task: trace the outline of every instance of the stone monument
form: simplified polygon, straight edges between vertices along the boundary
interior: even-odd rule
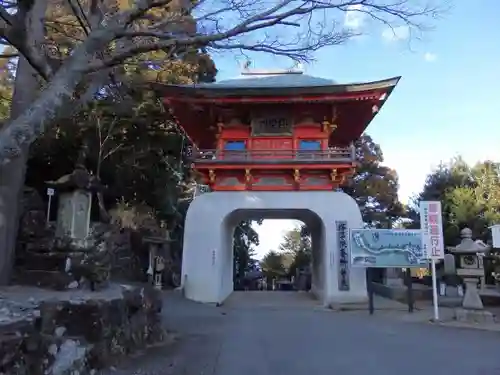
[[[79,248],[85,248],[89,245],[87,242],[89,237],[91,208],[92,204],[92,194],[102,189],[101,185],[96,177],[91,175],[83,166],[77,166],[75,170],[70,174],[65,175],[55,181],[48,181],[47,185],[55,189],[59,196],[58,210],[56,228],[56,238],[70,240],[72,246]]]
[[[110,254],[106,245],[107,231],[103,225],[90,229],[90,214],[92,193],[102,188],[97,179],[80,166],[75,169],[71,174],[66,175],[55,181],[48,182],[49,187],[56,188],[60,198],[55,232],[45,226],[45,216],[43,212],[43,202],[41,207],[30,205],[30,209],[24,214],[22,224],[21,248],[16,260],[18,282],[22,284],[34,285],[51,289],[62,290],[78,288],[88,284],[92,290],[107,285],[110,271]],[[29,195],[25,194],[26,201],[34,199],[26,199]],[[50,232],[43,235],[43,231]]]
[[[472,240],[472,231],[468,228],[464,228],[461,232],[462,239],[459,245],[448,248],[449,252],[453,254],[455,258],[457,276],[461,276],[465,285],[465,293],[462,302],[462,307],[456,310],[456,320],[480,322],[494,322],[493,315],[489,312],[484,310],[484,307],[478,291],[478,284],[484,285],[485,272],[484,274],[483,256],[489,251],[490,247],[481,242]]]

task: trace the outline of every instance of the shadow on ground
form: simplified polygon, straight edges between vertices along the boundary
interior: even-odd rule
[[[401,375],[420,375],[425,372],[434,375],[466,374],[471,375],[489,375],[500,374],[500,357],[497,352],[500,345],[500,334],[496,333],[436,326],[429,324],[410,324],[406,313],[400,309],[380,310],[370,317],[365,309],[343,312],[336,312],[325,309],[305,295],[276,292],[235,293],[222,307],[199,304],[185,300],[173,293],[165,293],[164,317],[167,328],[175,327],[178,336],[170,344],[152,350],[142,357],[130,359],[123,367],[108,374],[123,375],[290,375],[347,373],[351,375]]]

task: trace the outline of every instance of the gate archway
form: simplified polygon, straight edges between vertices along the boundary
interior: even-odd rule
[[[343,228],[359,228],[362,224],[361,213],[354,199],[342,192],[325,191],[301,192],[272,192],[233,191],[229,192],[213,192],[199,196],[192,202],[187,213],[185,224],[182,275],[184,293],[187,298],[195,301],[209,303],[221,303],[233,292],[233,230],[243,220],[262,218],[269,219],[294,219],[302,221],[311,228],[313,247],[313,274],[312,291],[323,304],[366,301],[367,297],[365,273],[364,269],[352,269],[340,262],[338,223],[344,223]],[[341,286],[341,276],[345,279]]]

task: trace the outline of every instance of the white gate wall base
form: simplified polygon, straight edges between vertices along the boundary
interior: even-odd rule
[[[186,298],[203,303],[222,303],[233,292],[233,243],[232,236],[234,229],[242,220],[259,219],[292,219],[304,221],[313,232],[313,284],[312,291],[325,306],[334,303],[354,303],[367,301],[365,270],[361,268],[349,268],[348,276],[349,282],[349,291],[339,291],[339,251],[337,241],[336,221],[346,221],[349,228],[362,228],[361,213],[354,199],[344,193],[331,191],[303,192],[261,192],[243,191],[241,192],[214,192],[201,195],[194,199],[187,212],[185,224],[182,270],[183,290]]]

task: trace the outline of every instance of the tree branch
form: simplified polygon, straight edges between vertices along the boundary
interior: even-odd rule
[[[44,31],[45,13],[47,5],[47,0],[38,0],[29,4],[27,9],[20,6],[19,9],[15,15],[11,15],[0,5],[0,12],[1,16],[0,23],[0,36],[9,42],[29,63],[42,78],[46,80],[52,75],[52,70],[44,53],[38,46],[34,44],[34,40],[43,40]]]
[[[0,59],[7,59],[17,57],[19,57],[19,53],[6,53],[4,54],[0,54]]]
[[[87,71],[91,72],[120,64],[127,59],[139,54],[157,50],[179,50],[190,47],[197,48],[208,46],[217,49],[231,50],[235,49],[260,52],[275,53],[279,55],[288,56],[298,60],[307,60],[309,55],[313,52],[324,46],[340,44],[358,34],[348,30],[326,33],[315,40],[304,38],[301,48],[287,48],[276,40],[257,43],[218,43],[222,41],[228,41],[235,37],[279,25],[290,26],[297,26],[296,17],[307,15],[319,10],[339,10],[345,13],[350,7],[362,5],[368,7],[372,6],[368,0],[355,0],[332,4],[331,2],[315,1],[300,2],[297,6],[290,8],[294,0],[281,0],[278,4],[255,14],[226,31],[216,32],[211,34],[186,37],[179,36],[172,33],[153,30],[124,30],[116,33],[116,38],[131,38],[140,37],[153,39],[147,43],[142,43],[138,45],[133,45],[115,51],[109,58],[90,64]],[[371,12],[385,10],[381,7],[374,7]],[[403,18],[413,15],[407,12],[402,15]],[[220,14],[216,11],[211,11],[211,15]],[[223,7],[221,13],[225,11],[229,7]],[[370,7],[365,12],[370,12]]]
[[[6,8],[2,5],[1,7],[0,5],[0,19],[8,25],[11,26],[16,22],[15,16],[14,16],[8,12]]]
[[[167,52],[167,58],[173,58],[180,52],[206,47],[221,50],[239,50],[272,53],[300,60],[308,60],[312,53],[321,47],[343,43],[356,34],[353,30],[346,29],[329,11],[345,16],[347,12],[356,11],[391,27],[394,22],[404,23],[410,27],[420,27],[419,17],[436,15],[436,8],[415,6],[408,0],[278,0],[271,6],[264,0],[222,0],[213,4],[202,0],[196,4],[198,14],[206,13],[193,21],[199,20],[198,33],[172,31],[170,26],[177,21],[192,21],[182,13],[167,17],[174,21],[162,25],[167,31],[145,27],[143,21],[148,21],[148,17],[141,19],[148,11],[157,7],[167,7],[161,11],[171,12],[168,7],[172,0],[136,0],[132,8],[114,13],[109,12],[102,15],[98,24],[90,28],[88,36],[71,51],[71,55],[62,61],[61,67],[53,74],[40,47],[28,44],[13,31],[23,35],[24,20],[20,23],[19,15],[7,21],[0,17],[0,35],[15,47],[43,77],[51,79],[43,92],[24,114],[0,130],[0,162],[5,162],[19,154],[21,147],[32,142],[61,112],[63,108],[74,104],[76,92],[81,88],[81,84],[91,72],[105,73],[107,68],[123,63],[126,59],[148,52],[162,50]],[[28,36],[44,30],[44,13],[37,11],[29,14],[38,14],[38,18],[31,18],[32,24],[27,23]],[[93,11],[98,14],[98,0],[91,0]],[[298,26],[299,31],[291,34],[285,26]],[[39,7],[49,0],[35,0],[33,5]],[[118,42],[119,48],[112,50],[114,41]],[[213,9],[215,5],[221,5],[219,10]],[[132,42],[119,44],[125,39]]]

